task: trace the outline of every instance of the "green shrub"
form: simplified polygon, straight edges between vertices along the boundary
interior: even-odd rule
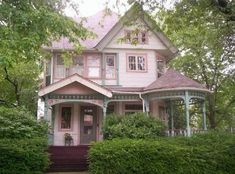
[[[41,121],[37,121],[35,117],[29,112],[23,109],[15,108],[10,108],[0,107],[0,174],[36,174],[43,173],[48,166],[49,162],[47,151],[47,124]]]
[[[112,114],[114,115],[108,115],[105,120],[102,128],[104,139],[122,138],[141,139],[151,139],[156,138],[160,136],[163,136],[164,134],[165,127],[162,121],[153,117],[148,116],[143,113],[134,113],[136,114],[128,115],[118,115]]]
[[[89,153],[89,159],[90,163],[89,168],[91,173],[98,174],[132,174],[136,173],[141,174],[211,174],[233,174],[235,170],[235,136],[229,135],[224,136],[224,134],[205,134],[189,138],[158,138],[158,140],[150,140],[116,139],[103,141],[93,144]]]
[[[42,121],[37,121],[35,117],[29,112],[24,109],[16,108],[10,108],[0,107],[0,138],[25,138],[42,137],[46,137],[48,128],[46,123]]]
[[[0,139],[0,173],[3,174],[42,174],[45,170],[47,167],[49,163],[48,154],[46,153],[47,145],[47,140],[46,142],[44,138],[34,138],[30,139]]]

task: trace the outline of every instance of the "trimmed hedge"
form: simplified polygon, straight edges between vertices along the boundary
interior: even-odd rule
[[[209,133],[211,134],[200,135],[190,138],[160,138],[157,140],[142,140],[120,139],[108,140],[96,143],[91,148],[89,154],[89,159],[90,163],[89,168],[90,172],[94,174],[130,174],[134,173],[143,174],[213,174],[231,174],[235,173],[235,136],[222,134]]]
[[[156,118],[150,116],[146,116],[146,114],[142,113],[134,113],[136,114],[126,115],[115,115],[117,114],[108,115],[105,120],[102,129],[104,139],[122,138],[141,139],[152,139],[156,138],[160,136],[164,136],[165,135],[164,131],[165,127],[164,123],[160,120]]]

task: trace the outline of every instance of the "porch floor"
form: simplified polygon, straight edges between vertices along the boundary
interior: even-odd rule
[[[88,169],[88,160],[87,162],[88,155],[89,145],[80,145],[78,146],[50,146],[48,151],[50,155],[51,165],[50,165],[48,170],[47,171],[48,173],[53,172],[78,172],[87,171]]]

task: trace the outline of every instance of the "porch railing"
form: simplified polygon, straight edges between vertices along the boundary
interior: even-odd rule
[[[185,129],[169,129],[165,131],[166,135],[169,136],[187,136],[187,130]],[[200,133],[204,133],[208,131],[207,130],[199,129],[191,129],[190,133],[191,135]]]

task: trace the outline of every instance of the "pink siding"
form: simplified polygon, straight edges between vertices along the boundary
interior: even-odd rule
[[[92,94],[97,93],[94,90],[90,89],[87,87],[83,85],[76,82],[73,83],[68,85],[55,91],[54,93],[61,94]]]

